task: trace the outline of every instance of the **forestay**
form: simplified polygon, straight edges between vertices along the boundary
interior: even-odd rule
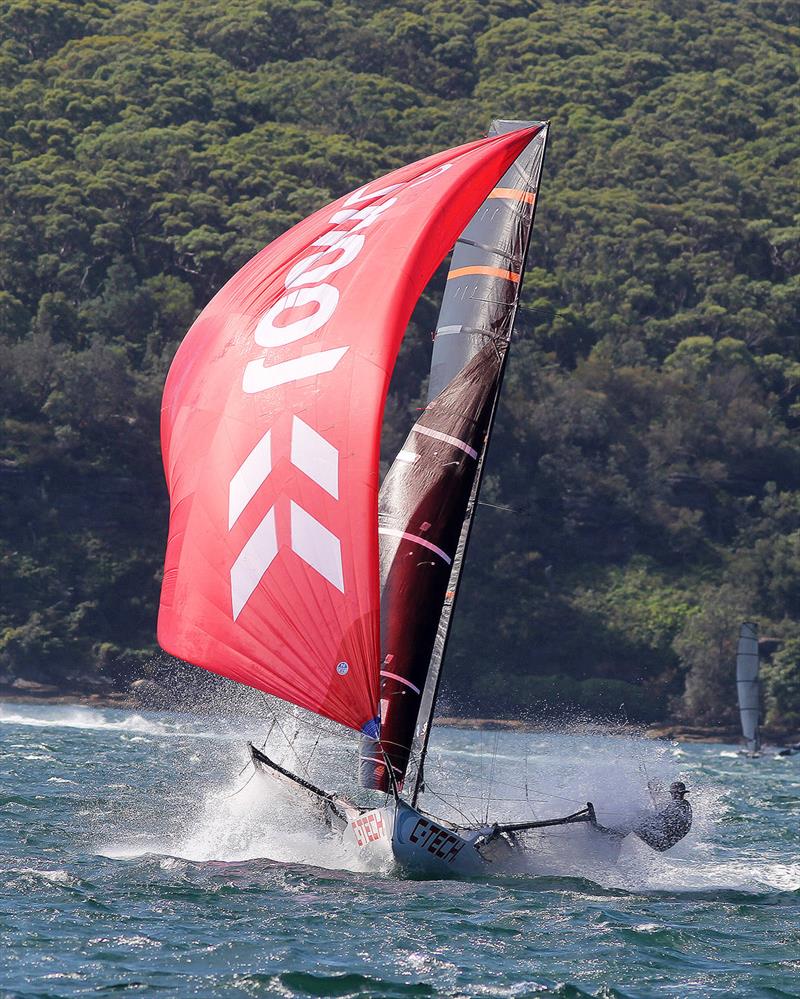
[[[161,440],[171,511],[158,629],[159,642],[167,651],[214,672],[268,692],[354,728],[375,734],[379,692],[378,449],[386,389],[410,312],[429,277],[490,190],[536,132],[536,127],[458,147],[402,168],[315,213],[261,251],[230,280],[201,313],[176,354],[164,390]]]

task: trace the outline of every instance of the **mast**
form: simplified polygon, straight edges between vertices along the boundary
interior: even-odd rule
[[[506,361],[529,244],[547,134],[547,123],[541,123],[537,133],[498,183],[456,241],[436,333],[431,369],[428,406],[410,433],[381,487],[379,509],[381,577],[381,741],[362,739],[361,780],[366,787],[389,790],[389,766],[398,785],[402,785],[410,760],[424,757],[452,613],[477,500],[485,454]],[[502,135],[530,125],[526,122],[493,122],[491,134]],[[414,788],[415,798],[422,778],[419,771]]]
[[[737,691],[742,731],[750,753],[754,754],[760,751],[759,717],[760,711],[759,671],[760,667],[758,647],[757,624],[746,622],[741,625],[738,645],[736,666],[737,674]]]
[[[426,685],[423,694],[412,750],[418,761],[410,803],[415,806],[424,785],[424,766],[441,679],[443,662],[450,634],[453,614],[461,582],[463,566],[471,533],[485,466],[485,460],[496,414],[509,354],[508,349],[513,333],[529,251],[535,216],[539,184],[544,163],[549,127],[548,122],[537,138],[540,143],[540,154],[533,166],[533,174],[528,182],[534,198],[525,236],[519,279],[509,319],[498,379],[494,394],[488,428],[479,457],[477,471],[451,572],[450,580],[438,627]],[[447,363],[457,363],[457,358],[471,352],[474,333],[466,330],[464,338],[456,339],[448,357],[442,357],[437,371],[436,340],[435,342],[429,398],[437,389],[439,380],[448,370]],[[493,120],[489,134],[502,134],[528,123]],[[519,172],[518,161],[514,163],[503,181]]]

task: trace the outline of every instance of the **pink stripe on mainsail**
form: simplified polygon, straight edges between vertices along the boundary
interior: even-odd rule
[[[381,675],[395,680],[407,686],[413,690],[418,694],[421,694],[420,689],[415,685],[405,678],[397,674],[382,670]]]
[[[362,756],[361,761],[373,762],[380,765],[385,765],[387,760],[380,758],[368,756]],[[401,769],[396,766],[391,764],[392,769],[398,774],[402,774]]]
[[[452,563],[452,559],[442,549],[423,538],[396,529],[386,528],[379,528],[379,534],[391,536],[417,543],[430,550],[445,560],[448,565]]]
[[[473,459],[477,459],[477,451],[466,443],[454,437],[432,429],[418,425],[413,428],[415,432],[419,433],[452,445],[470,455]]]

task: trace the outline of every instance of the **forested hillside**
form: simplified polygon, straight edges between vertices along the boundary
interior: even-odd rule
[[[756,619],[776,650],[768,667],[767,705],[773,725],[800,725],[800,344],[798,340],[798,35],[794,0],[298,0],[87,0],[1,0],[0,5],[0,419],[1,680],[21,677],[75,690],[140,675],[152,658],[167,509],[158,445],[159,393],[176,346],[202,305],[255,251],[319,206],[399,164],[484,134],[492,117],[552,118],[552,133],[522,310],[448,663],[448,691],[476,710],[497,713],[559,701],[642,719],[678,717],[701,723],[730,721],[733,709],[732,663],[739,620]],[[386,454],[402,440],[421,398],[443,269],[416,309],[387,407]]]

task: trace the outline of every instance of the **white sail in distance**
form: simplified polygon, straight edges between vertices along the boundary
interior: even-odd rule
[[[757,753],[760,748],[759,725],[760,700],[759,679],[759,661],[757,624],[746,622],[741,625],[737,651],[736,670],[738,702],[742,729],[749,753]]]

